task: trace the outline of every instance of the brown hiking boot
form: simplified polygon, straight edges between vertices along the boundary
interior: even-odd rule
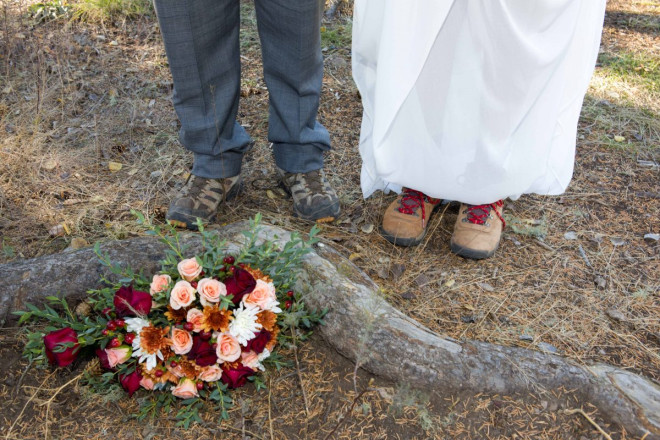
[[[498,247],[502,231],[506,225],[502,216],[503,206],[503,200],[491,204],[476,205],[461,204],[459,213],[451,240],[451,251],[460,256],[472,259],[482,259],[491,257]]]
[[[312,221],[332,221],[340,214],[340,207],[338,198],[334,190],[330,185],[322,170],[316,170],[305,173],[292,173],[286,172],[278,167],[278,172],[280,176],[280,184],[286,192],[293,196],[294,212],[297,217]]]
[[[220,204],[235,197],[239,193],[241,185],[240,175],[229,178],[212,179],[191,175],[170,205],[166,216],[167,222],[174,226],[183,227],[193,230],[197,230],[197,217],[205,223],[212,221],[217,213]]]
[[[387,240],[396,245],[407,246],[413,246],[419,244],[425,235],[430,218],[435,211],[440,205],[440,199],[435,199],[427,196],[421,192],[414,190],[405,188],[401,194],[391,203],[385,212],[381,229],[382,234]]]

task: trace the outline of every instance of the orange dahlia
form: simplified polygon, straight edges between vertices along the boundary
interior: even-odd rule
[[[265,282],[272,282],[272,279],[268,276],[264,274],[261,270],[253,268],[249,266],[245,266],[244,269],[252,275],[252,276],[255,280],[260,279],[264,281]]]
[[[272,352],[277,343],[277,337],[280,331],[279,327],[275,326],[271,332],[269,342],[266,344],[265,348],[270,352]]]
[[[169,333],[170,327],[162,328],[154,327],[150,325],[144,327],[140,333],[140,347],[144,353],[152,354],[169,347],[171,341],[165,336]]]
[[[225,332],[228,330],[230,322],[233,318],[230,311],[221,309],[216,305],[203,307],[203,318],[201,324],[204,331],[211,332],[209,331]]]
[[[177,310],[173,309],[170,305],[167,305],[168,311],[164,313],[165,317],[172,322],[185,322],[187,317],[187,309],[181,308]]]
[[[269,310],[265,310],[257,313],[257,323],[261,324],[263,328],[271,333],[276,325],[277,319],[277,315]]]

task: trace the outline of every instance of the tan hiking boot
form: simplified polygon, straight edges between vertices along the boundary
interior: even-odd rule
[[[482,259],[491,257],[498,247],[502,231],[506,225],[502,216],[503,206],[503,200],[491,204],[476,205],[461,204],[459,213],[451,240],[451,251],[460,256],[472,259]]]
[[[332,221],[340,214],[340,207],[337,195],[321,169],[312,171],[305,173],[289,173],[279,168],[277,168],[280,179],[280,184],[287,193],[293,197],[294,212],[297,217],[312,221]]]
[[[432,215],[440,205],[440,199],[435,199],[427,196],[421,192],[405,188],[401,194],[391,203],[385,212],[381,229],[383,237],[395,245],[408,246],[414,246],[420,243],[424,237],[426,232],[428,223]]]
[[[220,204],[233,198],[239,193],[241,185],[240,175],[229,178],[211,179],[190,175],[186,183],[173,200],[166,215],[166,219],[172,226],[184,227],[193,230],[197,230],[197,218],[201,219],[206,224],[214,219]]]

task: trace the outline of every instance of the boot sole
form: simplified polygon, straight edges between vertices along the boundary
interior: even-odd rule
[[[450,248],[453,253],[464,258],[476,260],[486,259],[492,257],[495,253],[499,245],[495,247],[492,251],[480,251],[464,247],[456,244],[452,241],[450,244]]]
[[[421,235],[416,237],[408,238],[397,237],[386,232],[381,226],[380,230],[381,234],[386,240],[395,245],[406,247],[410,247],[415,246],[421,243],[425,236],[430,222],[433,216],[439,209],[442,205],[447,204],[443,201],[436,204],[433,208],[427,220],[426,225]]]
[[[171,213],[168,211],[167,223],[175,227],[185,228],[194,231],[198,231],[197,222],[197,218],[202,218],[181,212],[175,211]],[[238,196],[243,189],[243,182],[242,179],[228,191],[224,201],[230,201]],[[202,219],[203,223],[208,223],[214,220],[217,216],[217,211],[207,219],[203,218]]]

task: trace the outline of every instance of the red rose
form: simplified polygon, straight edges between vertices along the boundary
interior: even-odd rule
[[[77,334],[72,328],[68,327],[51,332],[43,337],[46,355],[50,363],[62,367],[66,366],[72,363],[76,358],[80,347]],[[73,343],[73,346],[67,346],[63,344]]]
[[[235,369],[230,369],[228,370],[224,369],[221,377],[221,381],[226,384],[229,388],[233,389],[241,387],[247,382],[248,377],[252,376],[256,373],[250,368],[245,366],[241,366]]]
[[[269,342],[271,337],[271,333],[263,328],[253,339],[249,340],[246,347],[244,351],[253,351],[258,354],[262,353],[265,347]]]
[[[234,295],[232,300],[235,305],[238,305],[242,299],[244,295],[251,293],[254,289],[256,285],[256,281],[252,275],[247,271],[237,267],[233,275],[224,281],[227,291],[227,295]]]
[[[108,358],[108,356],[105,350],[99,348],[95,350],[96,355],[98,356],[101,367],[106,370],[114,370],[110,365]]]
[[[217,363],[217,356],[216,351],[209,342],[198,335],[193,335],[193,344],[191,349],[186,355],[189,359],[195,361],[198,366],[209,366]]]
[[[114,304],[116,313],[118,317],[146,315],[150,312],[152,303],[152,296],[147,292],[137,291],[131,286],[126,287],[122,286],[115,294],[113,302]]]
[[[139,371],[135,370],[134,372],[126,375],[119,375],[120,382],[122,386],[128,393],[130,398],[140,387],[140,382],[142,377]]]

